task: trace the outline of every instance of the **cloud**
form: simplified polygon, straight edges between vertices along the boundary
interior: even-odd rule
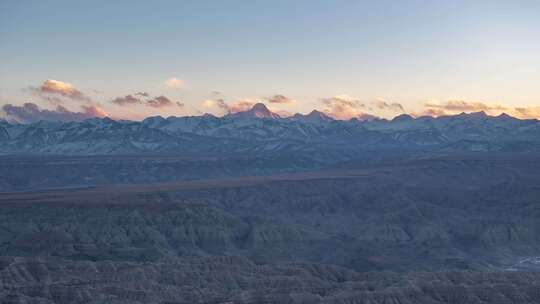
[[[215,106],[216,105],[216,101],[215,100],[207,99],[201,102],[201,104],[202,107],[209,109]]]
[[[486,104],[482,102],[478,102],[461,100],[450,100],[443,103],[437,103],[429,102],[424,105],[428,109],[434,109],[441,110],[446,113],[452,114],[464,112],[476,112],[483,111],[489,113],[498,112],[499,115],[501,112],[510,110],[510,109],[499,105],[491,106]]]
[[[150,107],[158,108],[170,106],[175,105],[179,107],[183,107],[185,105],[179,101],[174,102],[168,98],[162,95],[157,97],[149,98],[149,94],[145,92],[137,92],[139,93],[124,95],[126,96],[117,97],[110,102],[120,106],[127,106],[132,105],[143,104]],[[142,96],[140,98],[135,96]]]
[[[54,103],[60,103],[63,101],[57,97],[62,97],[73,100],[89,102],[91,99],[83,93],[77,89],[71,84],[66,82],[56,80],[48,79],[43,82],[39,87],[31,86],[26,89],[25,90],[42,98],[46,100],[50,101]]]
[[[227,113],[235,113],[248,110],[252,108],[257,102],[251,99],[240,99],[235,101],[230,104],[226,102],[222,99],[207,99],[200,104],[205,108],[210,110],[214,108],[219,108],[222,112]]]
[[[214,101],[216,106],[221,109],[226,111],[227,112],[231,111],[230,110],[229,105],[222,99],[218,99]]]
[[[241,99],[233,102],[229,107],[229,112],[231,113],[235,113],[243,111],[250,110],[257,102],[253,100],[249,99]]]
[[[388,110],[396,112],[404,112],[404,107],[399,103],[393,102],[395,103],[390,103],[385,100],[386,99],[380,98],[378,98],[372,103],[377,109],[382,110]]]
[[[106,112],[103,109],[96,106],[81,106],[81,112],[73,112],[62,106],[58,105],[54,110],[40,109],[39,106],[33,103],[26,103],[21,106],[11,105],[13,104],[7,104],[2,107],[2,110],[6,113],[7,117],[21,123],[29,123],[42,120],[53,121],[80,121],[91,118],[98,117],[104,117],[108,116]]]
[[[88,116],[93,117],[101,117],[99,118],[107,117],[109,116],[105,110],[105,109],[102,108],[98,106],[93,105],[91,106],[82,105],[81,108],[83,109],[83,113]],[[70,112],[73,113],[75,112]]]
[[[347,119],[356,118],[360,120],[373,120],[381,117],[394,116],[399,113],[400,114],[406,112],[402,104],[395,102],[389,102],[382,98],[378,98],[373,101],[367,102],[363,102],[358,98],[345,94],[338,95],[328,98],[323,98],[322,103],[326,106],[323,110],[326,114],[336,119],[347,120]]]
[[[182,88],[184,85],[184,81],[175,77],[170,77],[172,78],[167,79],[164,83],[167,87],[172,88]]]
[[[540,118],[540,107],[510,107],[499,105],[490,105],[483,102],[459,100],[450,100],[445,102],[428,102],[424,104],[425,110],[419,115],[427,115],[436,117],[441,116],[453,115],[465,112],[465,113],[478,112],[482,111],[489,115],[496,116],[505,113],[515,117],[523,119]]]
[[[336,96],[322,99],[322,102],[325,106],[324,112],[333,117],[337,119],[343,119],[347,120],[356,117],[362,117],[366,114],[363,110],[367,106],[357,98],[347,95],[338,95]]]
[[[516,107],[513,113],[516,117],[524,119],[540,119],[540,107]]]
[[[176,104],[178,106],[183,108],[184,104],[180,102],[174,102],[172,101],[168,98],[162,95],[161,96],[155,97],[151,99],[146,100],[146,105],[151,107],[158,108],[166,107],[171,106]]]
[[[127,96],[118,97],[112,100],[111,102],[118,105],[129,105],[138,104],[142,103],[142,100],[132,95],[125,95]],[[139,94],[140,93],[136,93],[135,95]]]
[[[428,102],[424,104],[425,109],[422,115],[427,115],[436,117],[438,116],[453,115],[465,112],[465,113],[478,112],[482,111],[490,115],[498,115],[502,113],[506,113],[518,117],[529,117],[530,115],[534,115],[534,111],[528,110],[530,108],[513,108],[500,105],[490,105],[483,102],[460,100],[449,100],[445,102]]]
[[[413,114],[413,116],[428,116],[437,117],[442,116],[449,115],[447,112],[441,109],[435,108],[427,108],[429,109],[425,109],[422,113],[418,114]]]
[[[230,108],[228,104],[222,99],[206,99],[208,100],[204,100],[201,104],[204,108],[209,109],[215,108],[216,107],[228,113],[230,110]]]
[[[279,104],[287,104],[292,103],[295,101],[283,95],[278,95],[280,94],[269,97],[265,99],[270,103]]]

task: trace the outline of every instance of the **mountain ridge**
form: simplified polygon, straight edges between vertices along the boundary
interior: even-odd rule
[[[485,150],[493,151],[513,149],[537,150],[540,145],[540,122],[535,119],[521,120],[508,115],[490,116],[483,112],[436,117],[424,116],[416,118],[406,114],[398,116],[391,120],[381,119],[365,121],[356,119],[346,120],[336,120],[321,112],[315,110],[307,114],[297,114],[291,117],[282,117],[270,111],[262,102],[249,110],[218,117],[208,114],[198,116],[170,117],[153,116],[140,121],[116,120],[109,118],[93,118],[78,122],[62,122],[44,121],[28,124],[15,124],[4,121],[0,122],[0,154],[22,153],[77,154],[155,153],[223,153],[249,153],[293,151],[336,151],[340,155],[368,150],[389,150],[394,149],[428,151],[454,149],[470,151]]]

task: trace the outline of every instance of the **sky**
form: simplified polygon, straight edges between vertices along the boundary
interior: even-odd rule
[[[482,110],[494,116],[504,112],[520,118],[540,118],[540,0],[445,1],[278,1],[203,1],[18,1],[0,0],[0,116],[21,120],[31,120],[35,117],[71,117],[75,119],[94,116],[133,119],[156,115],[169,116],[199,115],[206,112],[218,115],[245,109],[256,102],[264,102],[272,110],[284,115],[318,109],[340,119],[370,115],[388,118],[404,113],[437,116]]]

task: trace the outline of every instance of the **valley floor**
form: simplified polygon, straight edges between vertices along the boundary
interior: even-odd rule
[[[145,183],[82,185],[74,184],[65,189],[18,191],[6,189],[0,195],[0,303],[431,303],[540,303],[540,276],[538,259],[540,252],[540,154],[505,154],[489,155],[480,153],[460,156],[385,161],[370,163],[352,161],[318,170],[275,173],[269,175],[221,177],[206,179]]]

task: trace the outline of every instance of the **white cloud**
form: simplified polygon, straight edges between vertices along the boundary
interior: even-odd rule
[[[167,79],[164,83],[167,87],[172,88],[180,88],[184,87],[184,81],[175,77],[170,77],[172,78]]]

